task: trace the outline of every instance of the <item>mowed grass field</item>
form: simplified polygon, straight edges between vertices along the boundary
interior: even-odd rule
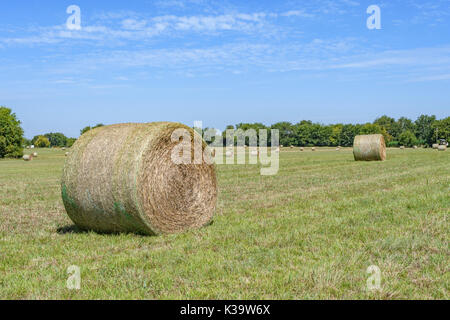
[[[65,158],[63,150],[37,150],[40,157],[31,162],[16,160],[0,160],[0,299],[450,299],[449,219],[450,207],[450,151],[440,152],[431,149],[407,150],[389,149],[387,162],[354,162],[351,150],[320,149],[316,152],[303,152],[287,149],[280,153],[280,174],[273,176],[260,176],[257,165],[218,166],[219,198],[216,218],[211,226],[184,234],[154,237],[148,237],[132,234],[109,235],[78,232],[66,215],[60,195],[60,179]],[[66,289],[67,268],[73,264],[81,268],[81,290]],[[381,291],[367,291],[367,267],[377,265],[381,272]]]

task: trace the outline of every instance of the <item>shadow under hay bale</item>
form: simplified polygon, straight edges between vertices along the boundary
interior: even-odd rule
[[[182,232],[191,229],[199,228],[210,224],[215,210],[217,198],[217,184],[214,164],[201,158],[198,164],[194,163],[194,143],[190,144],[188,157],[191,163],[177,164],[172,159],[172,155],[177,154],[180,148],[180,140],[172,141],[172,134],[179,129],[183,129],[191,140],[195,139],[204,155],[211,153],[204,151],[209,147],[193,129],[178,123],[161,122],[144,124],[121,124],[102,127],[87,132],[77,140],[66,160],[62,181],[62,197],[68,215],[80,229],[91,230],[102,233],[113,233],[130,232],[154,235]]]

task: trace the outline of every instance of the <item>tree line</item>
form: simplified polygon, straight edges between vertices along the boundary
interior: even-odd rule
[[[227,126],[226,130],[236,130],[240,129],[244,130],[253,129],[257,131],[260,129],[279,129],[280,145],[305,147],[312,146],[338,146],[349,147],[353,146],[354,136],[364,134],[382,134],[388,147],[407,146],[405,147],[420,146],[429,147],[440,139],[450,140],[450,117],[439,120],[433,115],[421,115],[414,121],[403,116],[397,120],[385,115],[376,119],[373,123],[357,124],[333,124],[327,125],[306,120],[301,121],[295,124],[288,122],[279,122],[267,127],[261,123],[241,123],[234,126],[232,125]],[[226,134],[224,130],[223,137],[225,138]]]
[[[294,124],[290,122],[279,122],[269,126],[259,123],[240,123],[235,126],[231,125],[225,129],[246,131],[253,128],[258,133],[260,129],[268,129],[270,142],[270,129],[279,129],[280,145],[291,146],[335,146],[352,147],[355,136],[361,134],[383,134],[389,147],[421,145],[427,147],[435,143],[440,139],[450,140],[450,116],[439,120],[434,116],[422,115],[414,121],[403,116],[397,120],[385,115],[376,119],[373,123],[357,124],[333,124],[327,125],[304,120]],[[23,148],[30,145],[43,148],[50,147],[71,147],[77,138],[68,138],[62,133],[49,133],[35,136],[32,140],[25,139],[21,123],[11,109],[0,106],[0,158],[18,158],[23,156]],[[85,127],[80,131],[81,135],[92,129],[103,126],[103,123],[98,125]],[[225,130],[222,137],[226,137]]]

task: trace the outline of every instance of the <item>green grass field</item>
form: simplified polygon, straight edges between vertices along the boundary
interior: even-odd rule
[[[217,215],[213,224],[204,229],[177,235],[148,237],[131,234],[105,235],[77,231],[65,213],[60,194],[60,179],[65,158],[63,150],[36,150],[41,155],[32,162],[0,160],[0,299],[347,299],[449,299],[450,279],[449,265],[450,153],[427,149],[411,150],[388,150],[388,162],[354,162],[350,148],[338,152],[333,149],[300,152],[287,149],[281,155],[279,175],[273,176],[259,176],[259,166],[250,165],[218,166],[219,196]],[[72,265],[80,266],[82,281],[80,291],[66,289],[67,268]],[[367,291],[367,267],[377,265],[381,271],[381,291]]]

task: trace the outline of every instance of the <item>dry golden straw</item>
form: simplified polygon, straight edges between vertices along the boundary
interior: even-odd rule
[[[386,160],[386,150],[385,141],[383,135],[379,134],[375,134],[371,135],[360,135],[355,137],[353,149],[354,157],[356,161],[382,161]]]
[[[66,159],[62,181],[62,196],[67,213],[76,225],[83,229],[105,232],[134,232],[152,235],[175,233],[205,226],[212,221],[217,199],[217,186],[215,166],[200,159],[200,164],[176,164],[172,159],[172,150],[180,143],[172,141],[172,133],[178,129],[185,129],[190,134],[191,140],[200,138],[191,128],[178,123],[161,122],[142,124],[120,124],[102,127],[87,132],[77,140]],[[207,145],[200,139],[200,149],[206,154],[210,154]],[[190,158],[194,161],[194,146],[192,142]]]

